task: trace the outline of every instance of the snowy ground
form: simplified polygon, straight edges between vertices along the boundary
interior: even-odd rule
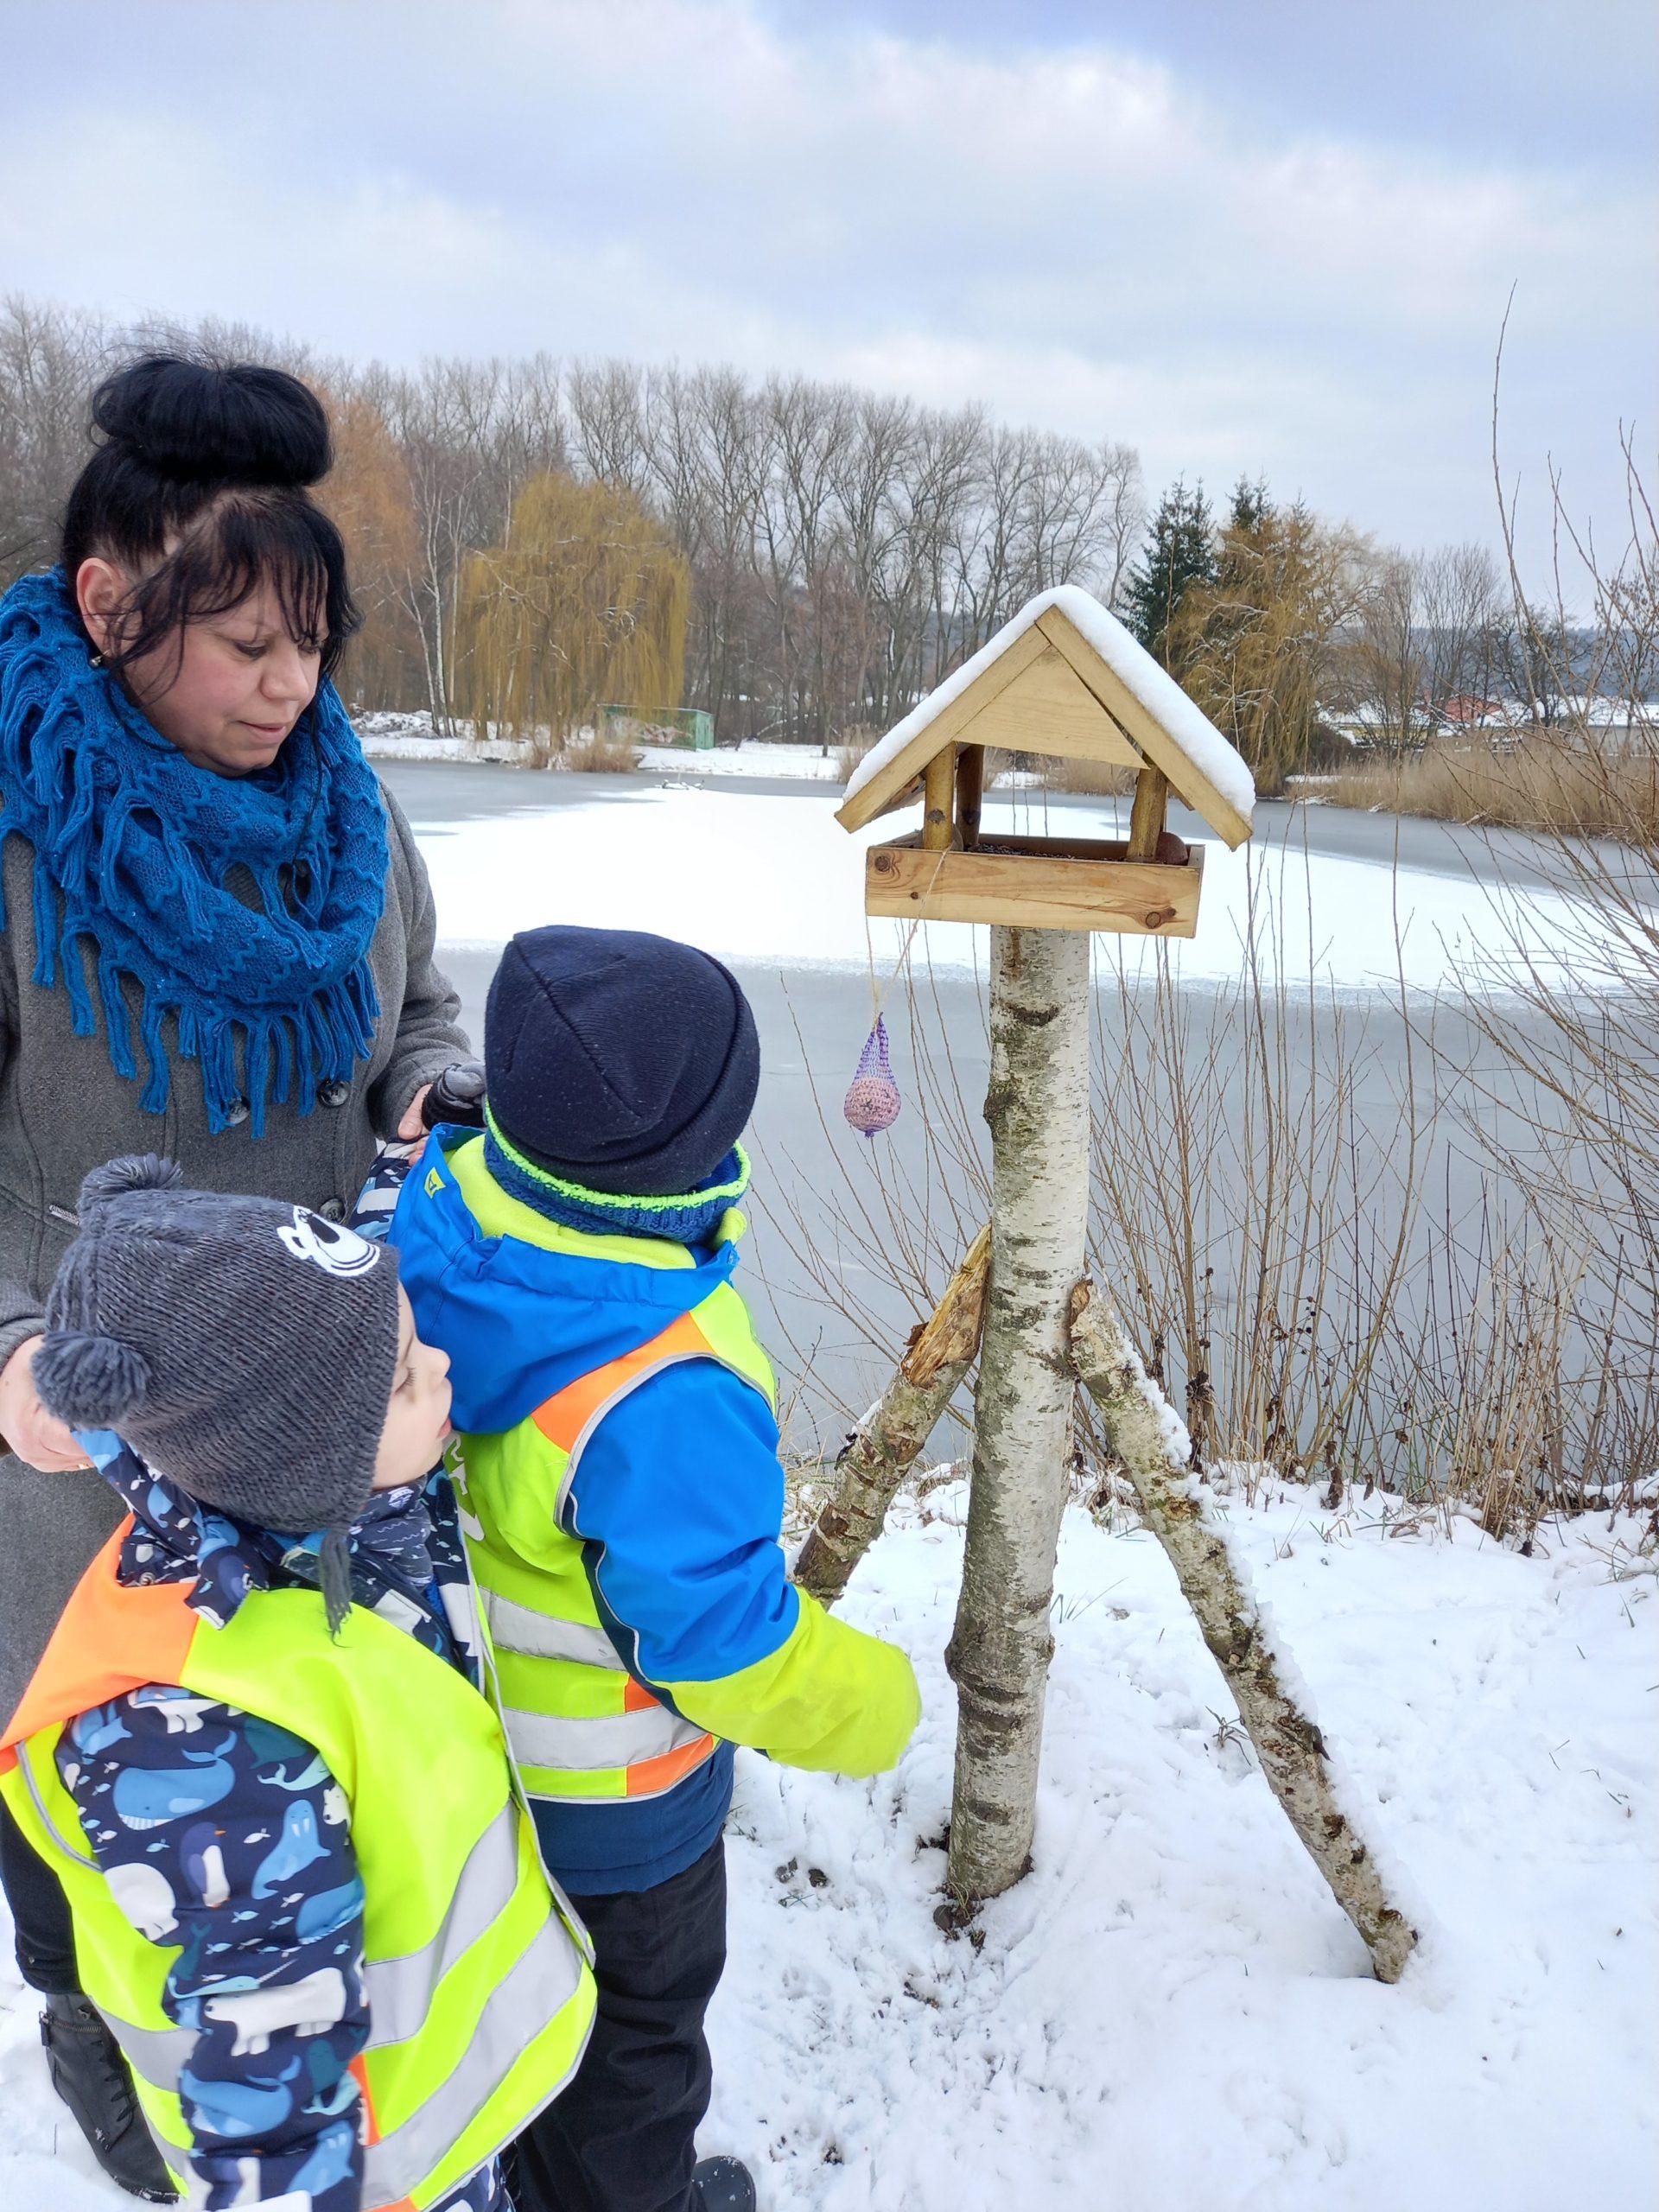
[[[1401,1986],[1382,1987],[1227,1722],[1233,1710],[1156,1546],[1143,1533],[1109,1536],[1074,1510],[1062,1539],[1035,1872],[984,1914],[982,1948],[933,1926],[950,1787],[954,1699],[942,1664],[960,1569],[962,1493],[948,1490],[907,1510],[860,1571],[845,1605],[849,1618],[899,1637],[918,1658],[927,1713],[898,1775],[870,1785],[791,1775],[745,1758],[734,1844],[733,1967],[715,2012],[716,2108],[707,2136],[758,2165],[772,2212],[1556,2212],[1567,2203],[1627,2212],[1655,2204],[1659,1954],[1653,1846],[1659,1766],[1659,1612],[1653,1576],[1614,1580],[1603,1522],[1522,1559],[1458,1522],[1452,1537],[1320,1515],[1306,1496],[1236,1513],[1253,1570],[1382,1839],[1425,1907],[1425,1944]]]
[[[683,779],[677,784],[608,782],[590,798],[418,827],[447,944],[497,946],[514,931],[559,919],[685,936],[719,955],[791,968],[825,963],[890,970],[906,932],[898,922],[867,921],[862,911],[864,849],[896,834],[886,821],[851,837],[835,822],[835,798],[711,790]],[[1405,982],[1414,989],[1439,990],[1505,942],[1507,925],[1475,877],[1383,865],[1263,842],[1235,855],[1208,842],[1198,937],[1171,949],[1179,975],[1195,982],[1236,974],[1251,911],[1287,979],[1319,976],[1351,989],[1393,984],[1396,916],[1403,944]],[[920,931],[912,957],[938,967],[985,967],[987,931],[953,924]],[[1546,958],[1560,944],[1569,910],[1558,896],[1529,893],[1525,923],[1533,950]],[[1047,833],[1041,796],[997,797],[986,805],[986,831]],[[1109,800],[1055,816],[1054,834],[1111,836],[1117,817]],[[1096,957],[1150,967],[1154,957],[1143,939],[1100,939]]]
[[[934,1926],[950,1781],[955,1700],[942,1665],[961,1567],[961,1489],[903,1503],[844,1600],[849,1618],[899,1638],[916,1657],[926,1707],[923,1729],[895,1775],[868,1784],[790,1773],[744,1753],[730,1840],[731,1963],[712,2018],[717,2093],[703,2141],[744,2155],[761,2177],[763,2212],[1651,2212],[1659,2145],[1651,2071],[1659,2019],[1654,1834],[1659,1807],[1659,1611],[1652,1571],[1630,1573],[1636,1523],[1580,1522],[1523,1559],[1471,1527],[1323,1515],[1307,1492],[1233,1510],[1246,1555],[1388,1853],[1405,1869],[1426,1922],[1424,1946],[1399,1987],[1382,1987],[1236,1737],[1230,1704],[1154,1543],[1142,1533],[1107,1534],[1074,1509],[1064,1530],[1034,1872],[982,1916],[980,1946]],[[7,1958],[0,1965],[0,2206],[78,2212],[118,2207],[48,2089],[32,2018]]]

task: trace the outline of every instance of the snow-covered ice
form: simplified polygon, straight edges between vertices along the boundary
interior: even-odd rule
[[[835,821],[835,800],[643,782],[556,805],[418,828],[445,943],[496,946],[516,931],[558,920],[683,936],[721,957],[790,968],[818,963],[891,969],[906,925],[863,915],[864,849],[895,834],[888,820],[849,836]],[[1208,841],[1198,938],[1168,947],[1178,974],[1195,982],[1219,982],[1237,973],[1253,906],[1270,962],[1292,981],[1314,974],[1344,989],[1393,985],[1396,909],[1402,937],[1404,982],[1414,990],[1439,990],[1471,969],[1481,945],[1495,958],[1510,928],[1476,880],[1318,854],[1267,842],[1236,853]],[[1046,810],[1041,796],[995,793],[986,802],[985,831],[1111,836],[1117,819],[1111,804]],[[948,924],[918,931],[912,957],[938,968],[986,968],[986,930]],[[1530,893],[1518,914],[1535,952],[1546,958],[1563,944],[1571,911],[1560,898]],[[1155,955],[1146,939],[1101,938],[1096,958],[1151,972]]]
[[[1142,1532],[1108,1534],[1074,1508],[1062,1534],[1034,1872],[982,1916],[980,1945],[935,1927],[951,1775],[955,1700],[943,1667],[962,1560],[960,1486],[901,1503],[842,1601],[848,1618],[902,1641],[918,1664],[925,1719],[896,1774],[865,1784],[791,1772],[743,1753],[730,1836],[731,1961],[710,2022],[717,2088],[704,2139],[753,2164],[767,2212],[1634,2212],[1651,2205],[1659,2145],[1651,2071],[1659,2011],[1654,1835],[1659,1808],[1659,1586],[1630,1554],[1638,1526],[1597,1518],[1546,1532],[1530,1559],[1483,1538],[1470,1522],[1324,1514],[1306,1491],[1230,1507],[1240,1546],[1367,1807],[1368,1826],[1408,1874],[1427,1920],[1422,1948],[1396,1988],[1370,1980],[1363,1948],[1300,1847],[1237,1736],[1230,1701],[1155,1542]],[[0,2205],[61,2212],[118,2212],[47,2082],[32,2016],[6,1954],[0,1964]]]

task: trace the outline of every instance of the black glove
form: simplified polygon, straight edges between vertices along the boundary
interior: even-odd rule
[[[453,1064],[431,1084],[422,1103],[423,1122],[429,1130],[446,1123],[480,1128],[484,1127],[485,1070],[482,1062],[473,1060]]]

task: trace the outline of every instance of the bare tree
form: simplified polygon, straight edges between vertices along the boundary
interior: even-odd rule
[[[48,564],[55,555],[63,503],[86,454],[88,395],[109,346],[109,334],[94,318],[70,311],[36,307],[16,295],[0,302],[0,588],[24,572]]]
[[[508,546],[515,502],[535,479],[556,472],[629,494],[668,529],[689,563],[693,594],[685,658],[689,702],[709,708],[722,738],[768,732],[827,745],[853,727],[893,721],[1037,588],[1073,580],[1112,595],[1138,516],[1138,472],[1131,448],[998,429],[976,408],[942,410],[796,376],[753,384],[728,368],[647,370],[626,360],[433,359],[412,373],[315,357],[304,346],[235,324],[153,321],[118,333],[91,318],[13,300],[0,315],[0,580],[50,557],[64,493],[85,449],[86,395],[101,365],[140,345],[279,362],[327,393],[349,450],[340,498],[363,543],[368,629],[353,661],[365,705],[427,705],[438,728],[450,728],[469,679],[458,659],[460,586],[471,554]]]

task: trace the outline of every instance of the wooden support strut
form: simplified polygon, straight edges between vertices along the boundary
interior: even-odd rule
[[[1071,1294],[1070,1334],[1077,1374],[1099,1408],[1108,1443],[1134,1487],[1145,1523],[1167,1555],[1207,1645],[1231,1692],[1269,1788],[1368,1949],[1379,1980],[1396,1981],[1418,1941],[1417,1932],[1387,1891],[1371,1853],[1337,1795],[1323,1738],[1315,1721],[1295,1703],[1280,1655],[1268,1639],[1248,1577],[1203,1484],[1182,1463],[1171,1440],[1179,1424],[1136,1358],[1114,1310],[1084,1281]],[[885,1521],[891,1502],[979,1351],[988,1283],[991,1233],[988,1225],[969,1245],[930,1320],[914,1332],[896,1375],[837,1461],[836,1486],[804,1541],[792,1572],[796,1584],[827,1606],[834,1605]],[[962,1916],[955,1905],[944,1908],[954,1927]]]
[[[931,851],[950,850],[954,842],[953,800],[957,747],[948,745],[927,762],[924,773],[925,807],[922,838],[924,849]]]
[[[978,1353],[989,1262],[990,1230],[981,1230],[956,1269],[931,1318],[915,1332],[893,1380],[836,1462],[836,1489],[821,1510],[795,1560],[793,1580],[827,1607],[840,1599],[855,1568],[883,1525],[890,1503]]]
[[[1169,779],[1162,771],[1149,764],[1139,771],[1135,791],[1126,858],[1128,861],[1152,861],[1157,860],[1160,838],[1165,828]]]
[[[1180,1425],[1133,1351],[1116,1313],[1084,1282],[1072,1295],[1071,1342],[1080,1379],[1097,1406],[1107,1440],[1135,1489],[1144,1521],[1164,1550],[1236,1703],[1266,1780],[1297,1834],[1367,1948],[1377,1979],[1397,1981],[1418,1940],[1417,1932],[1389,1893],[1371,1853],[1338,1796],[1323,1736],[1314,1719],[1295,1702],[1293,1683],[1208,1488],[1183,1465],[1173,1441]]]
[[[957,804],[957,825],[962,849],[971,850],[978,845],[982,807],[985,766],[985,748],[981,745],[961,747],[958,756],[956,781]]]

